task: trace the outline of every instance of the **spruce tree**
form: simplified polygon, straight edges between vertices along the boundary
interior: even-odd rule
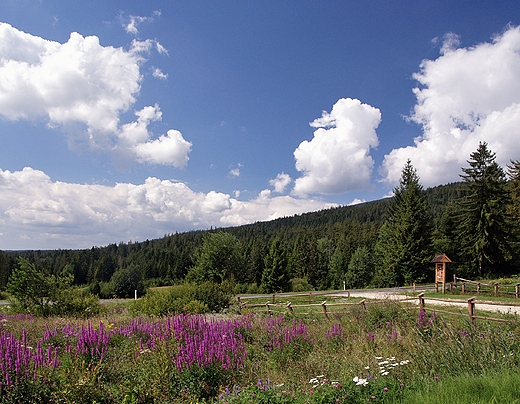
[[[458,211],[456,216],[458,241],[461,247],[461,252],[472,274],[481,275],[499,272],[501,266],[512,258],[511,237],[507,207],[510,203],[510,195],[507,189],[507,179],[504,171],[495,160],[497,155],[488,149],[488,145],[484,142],[479,144],[478,149],[470,155],[470,160],[467,161],[470,167],[462,169],[465,195],[458,200]]]
[[[375,249],[377,262],[377,267],[374,282],[377,286],[399,286],[424,281],[431,270],[429,262],[432,257],[432,219],[425,200],[423,188],[419,181],[419,177],[409,159],[402,172],[399,184],[394,190],[394,196],[389,209],[389,215],[380,230]]]
[[[267,293],[277,292],[287,290],[289,280],[287,274],[287,261],[285,252],[281,245],[280,239],[275,238],[270,246],[269,252],[266,256],[264,261],[265,265],[264,271],[262,275],[262,289]]]

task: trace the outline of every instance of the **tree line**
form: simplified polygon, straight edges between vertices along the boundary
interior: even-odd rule
[[[486,143],[481,143],[476,151],[469,156],[468,167],[462,168],[461,181],[424,190],[411,160],[405,165],[393,197],[354,206],[346,206],[237,227],[171,234],[159,239],[115,244],[83,250],[68,250],[0,252],[0,291],[5,289],[20,256],[44,274],[73,279],[73,284],[87,286],[91,292],[103,297],[132,295],[136,288],[143,294],[147,287],[206,281],[232,284],[237,292],[268,292],[286,290],[357,288],[367,286],[395,286],[433,280],[433,267],[430,262],[435,254],[446,253],[453,261],[449,269],[465,277],[508,274],[518,270],[520,251],[518,243],[518,221],[520,217],[520,162],[514,161],[504,169],[496,163],[496,157]]]

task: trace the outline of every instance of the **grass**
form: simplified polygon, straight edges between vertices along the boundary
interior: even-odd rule
[[[400,402],[413,404],[417,403],[428,404],[499,404],[503,403],[512,404],[516,404],[520,403],[520,375],[517,371],[505,370],[499,373],[489,374],[480,376],[466,375],[460,376],[452,379],[442,380],[431,383],[418,384],[416,389],[407,391],[403,398]]]
[[[383,303],[349,306],[340,312],[330,313],[328,319],[323,316],[266,315],[262,312],[237,315],[146,317],[133,318],[127,305],[109,305],[101,316],[87,320],[56,318],[45,319],[8,314],[0,315],[0,332],[6,345],[0,345],[0,369],[11,369],[0,371],[0,403],[38,402],[57,403],[187,403],[192,402],[239,403],[334,403],[338,402],[423,403],[516,403],[520,396],[520,322],[514,318],[506,325],[479,320],[475,326],[467,318],[428,312],[419,314],[416,306],[388,301]],[[4,359],[14,340],[23,342],[18,347],[19,352],[35,355],[41,347],[44,364],[38,367],[32,359],[17,370],[14,359],[10,366]]]

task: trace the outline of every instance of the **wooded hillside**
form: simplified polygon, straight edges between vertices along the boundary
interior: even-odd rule
[[[108,283],[118,269],[134,266],[139,267],[146,284],[168,284],[182,281],[194,263],[195,252],[202,244],[204,234],[208,232],[226,231],[237,237],[244,247],[245,264],[242,282],[260,284],[264,257],[273,239],[278,238],[287,254],[290,268],[296,277],[306,277],[313,286],[326,286],[327,263],[337,249],[341,249],[345,262],[349,262],[352,255],[359,246],[366,246],[370,251],[375,244],[380,226],[384,222],[390,198],[351,206],[345,206],[236,227],[170,234],[160,239],[137,242],[122,243],[82,250],[61,250],[0,252],[0,288],[4,289],[9,276],[16,264],[16,258],[20,256],[28,259],[45,272],[55,274],[73,273],[75,284],[90,284],[96,281]],[[435,226],[440,220],[447,204],[461,195],[461,183],[455,183],[428,189],[424,191],[428,205],[432,212]]]

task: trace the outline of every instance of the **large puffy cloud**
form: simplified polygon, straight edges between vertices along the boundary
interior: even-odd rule
[[[119,183],[114,186],[91,184],[77,184],[53,181],[44,172],[30,168],[13,172],[0,170],[0,249],[86,248],[94,245],[107,244],[112,242],[155,238],[177,231],[239,225],[327,208],[334,205],[318,200],[293,198],[289,196],[272,197],[270,190],[263,190],[254,200],[240,201],[227,194],[212,191],[208,193],[194,192],[185,183],[149,178],[142,184]]]
[[[468,48],[456,48],[460,41],[452,34],[447,36],[441,51],[441,56],[435,60],[426,60],[422,62],[419,72],[413,75],[420,85],[414,89],[417,102],[410,119],[423,127],[423,135],[415,139],[415,145],[394,150],[386,156],[380,171],[385,181],[392,183],[397,182],[407,159],[411,159],[424,185],[432,186],[447,182],[460,180],[461,167],[467,166],[467,161],[471,152],[475,151],[479,142],[484,141],[489,144],[489,148],[497,154],[497,161],[504,165],[511,159],[518,159],[520,147],[520,33],[519,27],[510,27],[503,34],[495,36],[491,42],[481,44]]]
[[[324,111],[322,117],[315,120],[310,125],[317,128],[311,141],[303,141],[294,152],[297,170],[303,173],[301,177],[296,179],[293,191],[296,195],[315,194],[332,194],[341,193],[351,190],[362,189],[368,186],[374,163],[372,158],[369,154],[370,148],[378,146],[378,138],[375,130],[381,121],[381,114],[379,110],[356,99],[345,98],[337,101],[330,113]]]
[[[159,106],[148,107],[136,112],[138,119],[135,123],[120,124],[120,115],[129,110],[134,103],[139,92],[142,78],[140,67],[144,60],[142,54],[150,51],[155,41],[133,41],[130,50],[108,46],[101,46],[96,36],[84,37],[77,33],[72,33],[68,41],[62,44],[25,33],[5,23],[0,23],[0,116],[12,120],[45,118],[51,127],[62,127],[70,136],[70,144],[79,145],[88,144],[91,149],[108,152],[116,150],[119,157],[123,154],[138,161],[182,167],[186,164],[191,146],[177,130],[153,140],[147,128],[148,122],[160,119]]]

